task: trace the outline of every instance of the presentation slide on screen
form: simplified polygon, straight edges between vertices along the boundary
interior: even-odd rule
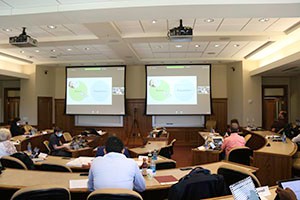
[[[70,105],[92,105],[90,104],[97,105],[111,105],[112,103],[112,78],[110,77],[100,77],[96,78],[68,78],[67,81],[68,82],[67,93],[68,97],[67,98],[67,104]]]
[[[147,97],[149,105],[197,105],[197,76],[148,76],[147,79],[147,84],[149,89],[148,92],[148,97]]]
[[[146,80],[146,113],[149,115],[200,115],[211,114],[211,93],[210,64],[200,64],[198,65],[152,65],[146,66],[147,75]]]
[[[94,67],[66,67],[66,73],[67,77],[66,78],[66,114],[72,114],[97,115],[125,115],[125,66],[112,66],[103,67],[105,66],[98,67],[92,66]]]

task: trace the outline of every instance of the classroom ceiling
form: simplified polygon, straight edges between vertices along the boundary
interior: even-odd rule
[[[241,60],[258,50],[262,49],[275,42],[286,37],[286,35],[300,27],[299,5],[288,4],[298,1],[281,1],[288,3],[279,5],[280,1],[269,1],[265,0],[263,5],[251,0],[252,5],[248,5],[249,1],[228,1],[230,5],[200,5],[194,1],[187,0],[186,4],[178,5],[180,1],[147,1],[146,5],[134,0],[49,0],[45,1],[31,0],[24,1],[12,0],[0,0],[0,52],[9,55],[26,63],[54,65],[85,65],[122,64],[185,63],[223,63]],[[192,27],[194,31],[193,41],[189,42],[171,42],[167,37],[168,30],[179,25],[179,19],[183,19],[183,25]],[[27,28],[27,34],[38,40],[38,47],[21,48],[13,46],[8,43],[8,37],[20,35],[23,26]]]

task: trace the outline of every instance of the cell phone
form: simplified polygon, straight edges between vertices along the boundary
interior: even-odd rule
[[[72,158],[68,157],[62,157],[62,159],[68,159],[68,160]]]
[[[179,169],[183,171],[188,170],[192,170],[194,168],[190,167],[185,167],[187,168],[181,168]]]
[[[80,176],[88,176],[90,174],[86,173],[80,173]]]

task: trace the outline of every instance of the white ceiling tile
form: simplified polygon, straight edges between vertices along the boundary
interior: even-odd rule
[[[236,41],[228,43],[228,45],[224,48],[222,50],[218,55],[218,57],[232,57],[234,55],[249,43],[248,41]],[[234,46],[237,45],[239,46]]]
[[[222,18],[215,18],[213,22],[207,23],[209,22],[205,22],[205,19],[197,19],[195,24],[194,31],[195,34],[199,34],[200,32],[200,34],[204,32],[216,31],[222,21]]]
[[[181,58],[185,58],[185,54],[187,53],[170,53],[170,58],[175,58],[180,59]]]
[[[153,53],[154,58],[169,58],[170,57],[169,53]]]
[[[276,21],[279,19],[277,18],[270,18],[268,21],[264,22],[260,22],[259,19],[261,18],[252,18],[249,22],[241,31],[246,32],[244,31],[249,31],[253,32],[258,31],[263,31],[265,30],[270,26]]]
[[[255,50],[261,46],[266,42],[264,41],[252,41],[250,42],[234,55],[233,56],[238,58],[242,58],[244,57]]]
[[[12,8],[12,7],[2,1],[0,1],[0,10],[7,10]]]
[[[135,21],[127,21],[115,22],[115,24],[118,28],[122,34],[137,33],[144,33],[144,32],[141,26],[139,21],[137,20]]]
[[[166,33],[168,31],[167,26],[167,20],[156,20],[156,23],[152,23],[152,20],[141,20],[141,23],[144,29],[145,33],[149,34],[150,33],[162,33],[160,32]]]
[[[298,18],[281,18],[265,30],[268,31],[280,31],[280,32],[284,31],[300,21],[300,19]]]
[[[57,1],[55,0],[42,0],[44,1],[38,0],[26,0],[26,2],[22,3],[21,4],[20,0],[1,0],[3,1],[7,4],[13,7],[14,8],[26,8],[48,6],[55,6],[59,5]]]
[[[203,51],[207,48],[207,44],[208,46],[209,42],[190,42],[188,46],[188,50],[189,52],[194,51]],[[198,47],[195,46],[198,45]]]
[[[186,58],[197,58],[202,57],[203,53],[204,52],[188,52],[190,53],[186,53]]]
[[[239,31],[248,23],[250,19],[248,18],[237,18],[239,19],[233,18],[224,18],[218,29],[218,32],[223,31]]]
[[[205,51],[206,52],[216,52],[217,54],[230,42],[228,41],[214,41],[210,42]],[[215,46],[218,45],[218,47]]]

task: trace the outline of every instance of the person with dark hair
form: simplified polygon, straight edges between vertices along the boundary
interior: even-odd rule
[[[56,156],[71,157],[71,153],[65,150],[69,147],[67,145],[63,145],[60,139],[61,139],[62,135],[63,135],[62,132],[63,132],[60,128],[56,127],[54,129],[53,135],[52,133],[49,139],[49,147],[51,150],[51,155]]]
[[[26,132],[25,131],[20,125],[20,119],[21,118],[17,117],[13,119],[10,125],[10,131],[13,137],[18,135],[22,135]]]
[[[113,135],[106,140],[104,152],[106,154],[102,157],[96,157],[93,161],[89,173],[88,184],[88,188],[91,192],[97,189],[112,188],[116,188],[133,189],[139,192],[145,191],[145,181],[142,175],[136,162],[131,159],[127,159],[124,154],[124,145],[122,141],[118,138]]]
[[[230,150],[236,147],[240,147],[245,146],[245,142],[246,144],[244,137],[243,137],[238,134],[239,130],[237,126],[235,124],[232,128],[231,126],[231,132],[229,137],[225,138],[221,148],[225,151],[226,156],[227,156]]]
[[[285,111],[280,111],[278,115],[278,119],[274,121],[271,127],[271,131],[276,132],[276,133],[280,131],[280,130],[285,128],[288,123],[287,122],[287,112]]]
[[[239,123],[237,119],[232,119],[230,122],[230,126],[227,131],[228,134],[230,135],[232,132],[233,129],[235,131],[238,132],[240,131],[240,127]]]

